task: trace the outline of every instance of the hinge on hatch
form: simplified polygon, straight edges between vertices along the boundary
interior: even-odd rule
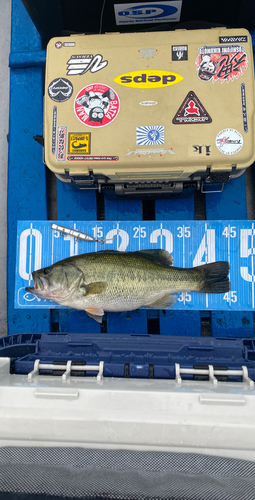
[[[178,385],[180,385],[183,381],[181,377],[182,374],[189,375],[206,375],[209,377],[209,381],[215,386],[219,385],[216,376],[238,376],[242,377],[242,382],[248,384],[250,388],[254,388],[254,381],[249,377],[248,370],[246,366],[242,366],[242,370],[223,370],[215,368],[211,365],[208,365],[208,368],[198,369],[200,368],[181,368],[180,364],[175,364],[175,378]]]
[[[77,371],[78,372],[85,371],[83,372],[90,371],[98,371],[97,380],[98,382],[102,380],[103,376],[104,362],[102,361],[99,362],[99,365],[82,365],[72,364],[72,361],[67,361],[65,365],[63,364],[56,364],[40,362],[38,358],[34,363],[34,368],[28,375],[28,381],[32,381],[35,377],[40,375],[40,370],[47,371],[58,371],[56,370],[63,371],[64,369],[64,373],[61,376],[62,381],[65,382],[71,376],[71,372]]]

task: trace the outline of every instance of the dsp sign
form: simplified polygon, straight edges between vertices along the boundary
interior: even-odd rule
[[[115,78],[114,81],[119,84],[128,87],[144,89],[167,87],[178,83],[183,80],[183,77],[175,73],[161,70],[144,70],[140,71],[127,72]]]

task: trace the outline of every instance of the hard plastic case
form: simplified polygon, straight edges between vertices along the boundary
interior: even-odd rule
[[[83,188],[97,188],[109,193],[113,188],[116,194],[179,193],[188,187],[203,188],[208,183],[225,183],[231,178],[239,176],[254,160],[254,76],[251,37],[246,29],[213,28],[206,30],[177,30],[169,32],[110,34],[86,36],[82,35],[50,39],[47,50],[44,123],[45,161],[48,167],[62,180]]]

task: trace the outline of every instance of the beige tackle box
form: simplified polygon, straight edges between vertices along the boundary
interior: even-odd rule
[[[188,188],[202,189],[209,184],[219,183],[223,185],[231,178],[241,175],[254,161],[254,70],[251,37],[246,29],[213,28],[206,30],[179,30],[167,32],[117,33],[98,35],[77,35],[50,39],[47,49],[44,128],[44,144],[45,162],[61,181],[69,182],[74,187],[94,189],[119,195],[129,195],[179,193]]]

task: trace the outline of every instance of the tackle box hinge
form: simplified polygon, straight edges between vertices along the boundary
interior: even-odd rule
[[[209,377],[209,381],[216,387],[218,383],[216,376],[238,376],[242,377],[242,381],[244,384],[248,384],[251,389],[255,388],[254,387],[254,381],[249,377],[248,370],[247,366],[242,366],[242,369],[238,370],[223,370],[215,368],[211,365],[208,365],[208,368],[204,369],[192,368],[181,368],[180,364],[175,364],[175,379],[178,385],[181,385],[183,381],[181,375],[205,375]]]
[[[40,375],[40,370],[54,371],[58,370],[62,371],[65,370],[61,377],[62,381],[65,382],[71,376],[71,372],[77,371],[78,372],[85,371],[83,372],[90,371],[99,371],[96,378],[99,383],[102,380],[103,376],[104,362],[102,361],[99,362],[99,365],[82,365],[72,364],[72,361],[70,360],[65,364],[56,364],[40,362],[38,358],[34,363],[34,368],[28,375],[28,381],[31,382],[35,377]]]

